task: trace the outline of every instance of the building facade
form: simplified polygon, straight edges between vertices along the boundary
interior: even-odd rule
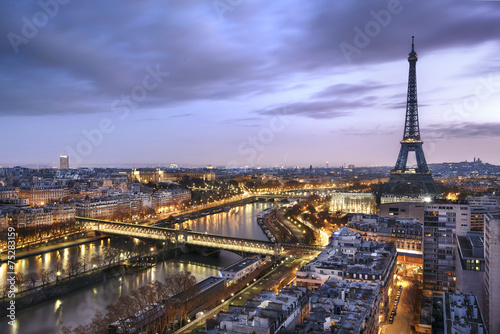
[[[479,306],[484,314],[484,283],[485,277],[484,240],[484,236],[482,232],[471,232],[466,233],[466,236],[457,236],[456,278],[456,286],[457,290],[467,293],[472,293],[476,296]]]
[[[489,195],[487,196],[468,196],[467,199],[471,208],[471,229],[477,231],[484,231],[484,218],[485,214],[489,213],[496,214],[500,214],[499,200],[500,196]]]
[[[89,198],[91,197],[86,197],[82,200],[76,202],[76,215],[82,217],[105,219],[117,219],[121,217],[127,217],[131,215],[131,202],[129,196],[105,196]]]
[[[55,202],[68,196],[69,194],[69,190],[63,187],[50,184],[40,183],[34,183],[28,186],[20,187],[19,193],[19,197],[24,199],[28,199],[31,207],[39,206],[43,206],[52,202]]]
[[[69,156],[65,155],[61,155],[60,158],[60,169],[69,169]]]
[[[336,212],[349,213],[354,212],[359,213],[372,214],[376,212],[376,196],[372,193],[350,192],[335,192],[331,194],[331,211]]]
[[[53,223],[58,223],[75,222],[76,210],[76,206],[74,201],[64,203],[61,201],[56,204],[52,204],[45,206],[46,208],[52,212]]]
[[[247,257],[240,260],[220,270],[221,277],[225,278],[228,284],[238,281],[242,279],[255,270],[260,266],[262,262],[260,258]]]
[[[16,189],[13,187],[6,187],[0,186],[0,201],[4,201],[9,199],[18,197],[18,195]]]
[[[416,218],[391,218],[381,217],[377,215],[366,215],[358,214],[353,216],[348,226],[351,230],[360,234],[365,240],[374,241],[385,243],[394,243],[398,251],[418,254],[422,254],[422,234],[423,230],[422,225]]]
[[[416,218],[421,223],[423,223],[423,212],[424,202],[396,202],[394,203],[381,203],[380,208],[379,215],[383,217],[396,218]]]
[[[18,228],[27,228],[34,227],[42,225],[51,225],[53,222],[53,218],[52,213],[49,209],[45,208],[17,208],[11,210],[7,212],[7,216],[9,220],[9,225],[14,226]]]
[[[488,213],[485,217],[484,232],[484,245],[485,267],[485,279],[484,284],[485,288],[484,292],[485,304],[485,316],[487,325],[490,333],[500,333],[500,214],[492,214]]]
[[[454,203],[443,201],[440,203],[426,203],[424,206],[424,226],[423,249],[423,278],[424,290],[433,291],[440,291],[447,290],[454,291],[456,284],[456,255],[457,249],[456,236],[465,236],[470,230],[470,206],[466,203]]]

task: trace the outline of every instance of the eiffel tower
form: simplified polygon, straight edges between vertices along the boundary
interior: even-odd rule
[[[437,194],[438,192],[430,171],[427,165],[422,147],[423,143],[420,137],[418,114],[416,74],[416,70],[417,54],[414,50],[414,36],[412,36],[412,49],[408,56],[409,68],[408,91],[407,96],[406,117],[403,138],[401,142],[401,147],[395,167],[391,172],[390,178],[388,182],[384,187],[383,194],[405,195],[416,194]],[[413,169],[407,168],[408,152],[415,152],[417,167]]]

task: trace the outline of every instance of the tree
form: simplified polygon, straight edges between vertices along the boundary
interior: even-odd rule
[[[26,280],[30,282],[31,283],[33,288],[34,288],[36,283],[40,278],[39,274],[36,272],[29,272],[26,276]]]
[[[101,255],[99,254],[94,254],[91,259],[92,268],[94,268],[94,265],[97,268],[101,267],[103,263],[103,259]]]
[[[104,260],[107,264],[109,268],[113,262],[116,262],[119,257],[120,251],[117,249],[109,247],[106,247],[104,251]]]
[[[5,300],[8,296],[9,291],[10,287],[10,285],[6,283],[4,283],[2,287],[2,300]]]
[[[75,276],[76,276],[81,272],[83,268],[83,264],[82,263],[78,258],[74,257],[68,261],[68,266],[67,264],[66,270],[68,277]]]
[[[187,315],[189,311],[193,306],[195,302],[194,296],[195,297],[199,291],[193,288],[196,283],[196,278],[188,271],[184,271],[173,274],[167,275],[165,278],[165,284],[169,295],[174,296],[168,300],[172,303],[174,303],[177,315],[180,321],[184,320]]]
[[[27,275],[23,273],[18,273],[16,274],[15,275],[15,282],[18,287],[19,291],[23,290],[22,289],[22,287],[27,281]]]
[[[181,271],[181,272],[170,274],[165,277],[165,283],[169,290],[168,293],[171,295],[175,295],[179,293],[188,289],[196,284],[196,278],[188,271]]]
[[[51,270],[43,268],[39,270],[39,276],[43,286],[48,283],[50,282]]]

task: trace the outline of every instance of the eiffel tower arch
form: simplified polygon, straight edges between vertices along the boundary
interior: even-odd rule
[[[382,195],[405,195],[422,194],[437,195],[438,191],[437,187],[432,177],[432,174],[427,165],[423,149],[423,141],[421,140],[419,126],[417,97],[416,70],[417,54],[414,50],[414,38],[412,35],[412,51],[408,54],[409,70],[408,89],[404,132],[400,150],[394,169],[391,170],[390,178],[382,191]],[[417,164],[416,168],[407,168],[408,154],[414,151]]]

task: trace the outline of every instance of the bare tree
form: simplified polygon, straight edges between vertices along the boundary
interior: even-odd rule
[[[8,294],[10,287],[7,283],[4,283],[2,287],[2,300],[5,300],[8,296]]]
[[[91,323],[85,326],[81,325],[73,329],[69,328],[65,326],[61,330],[60,334],[66,334],[70,333],[77,334],[85,334],[89,333],[98,334],[108,334],[108,325],[114,322],[114,320],[108,314],[104,315],[98,310],[93,317]],[[63,329],[68,330],[65,332],[62,331]]]
[[[165,278],[165,284],[169,289],[168,293],[171,295],[174,295],[186,290],[196,284],[196,278],[188,271],[184,271],[173,274],[167,275]]]
[[[109,268],[110,267],[112,263],[116,262],[118,260],[120,252],[119,250],[114,248],[109,247],[104,249],[104,260],[107,264]]]
[[[27,281],[29,281],[32,285],[33,289],[34,288],[36,283],[40,278],[39,274],[36,272],[29,272],[26,276]]]
[[[174,321],[176,317],[182,322],[185,318],[195,302],[194,296],[195,297],[199,291],[193,288],[196,283],[196,278],[188,271],[185,271],[165,276],[165,283],[168,293],[172,296],[169,301],[175,309]]]
[[[59,334],[73,334],[77,331],[73,331],[70,327],[66,326],[64,326],[60,329]]]
[[[96,254],[91,257],[92,268],[94,268],[94,266],[97,268],[101,267],[103,263],[103,259],[101,255],[99,254]]]
[[[26,274],[22,273],[18,273],[16,274],[15,275],[15,282],[19,289],[19,291],[21,291],[23,286],[27,281],[28,279]]]
[[[82,263],[78,258],[74,257],[68,261],[68,264],[66,270],[68,277],[75,276],[76,276],[81,272],[83,268],[83,264]]]
[[[131,318],[137,311],[135,307],[133,302],[129,296],[121,296],[116,303],[107,306],[106,309],[108,313],[114,320],[119,322],[122,328],[127,328],[127,320]]]
[[[39,270],[39,274],[40,278],[41,281],[43,286],[48,283],[50,282],[51,272],[52,274],[51,270],[43,268]]]

